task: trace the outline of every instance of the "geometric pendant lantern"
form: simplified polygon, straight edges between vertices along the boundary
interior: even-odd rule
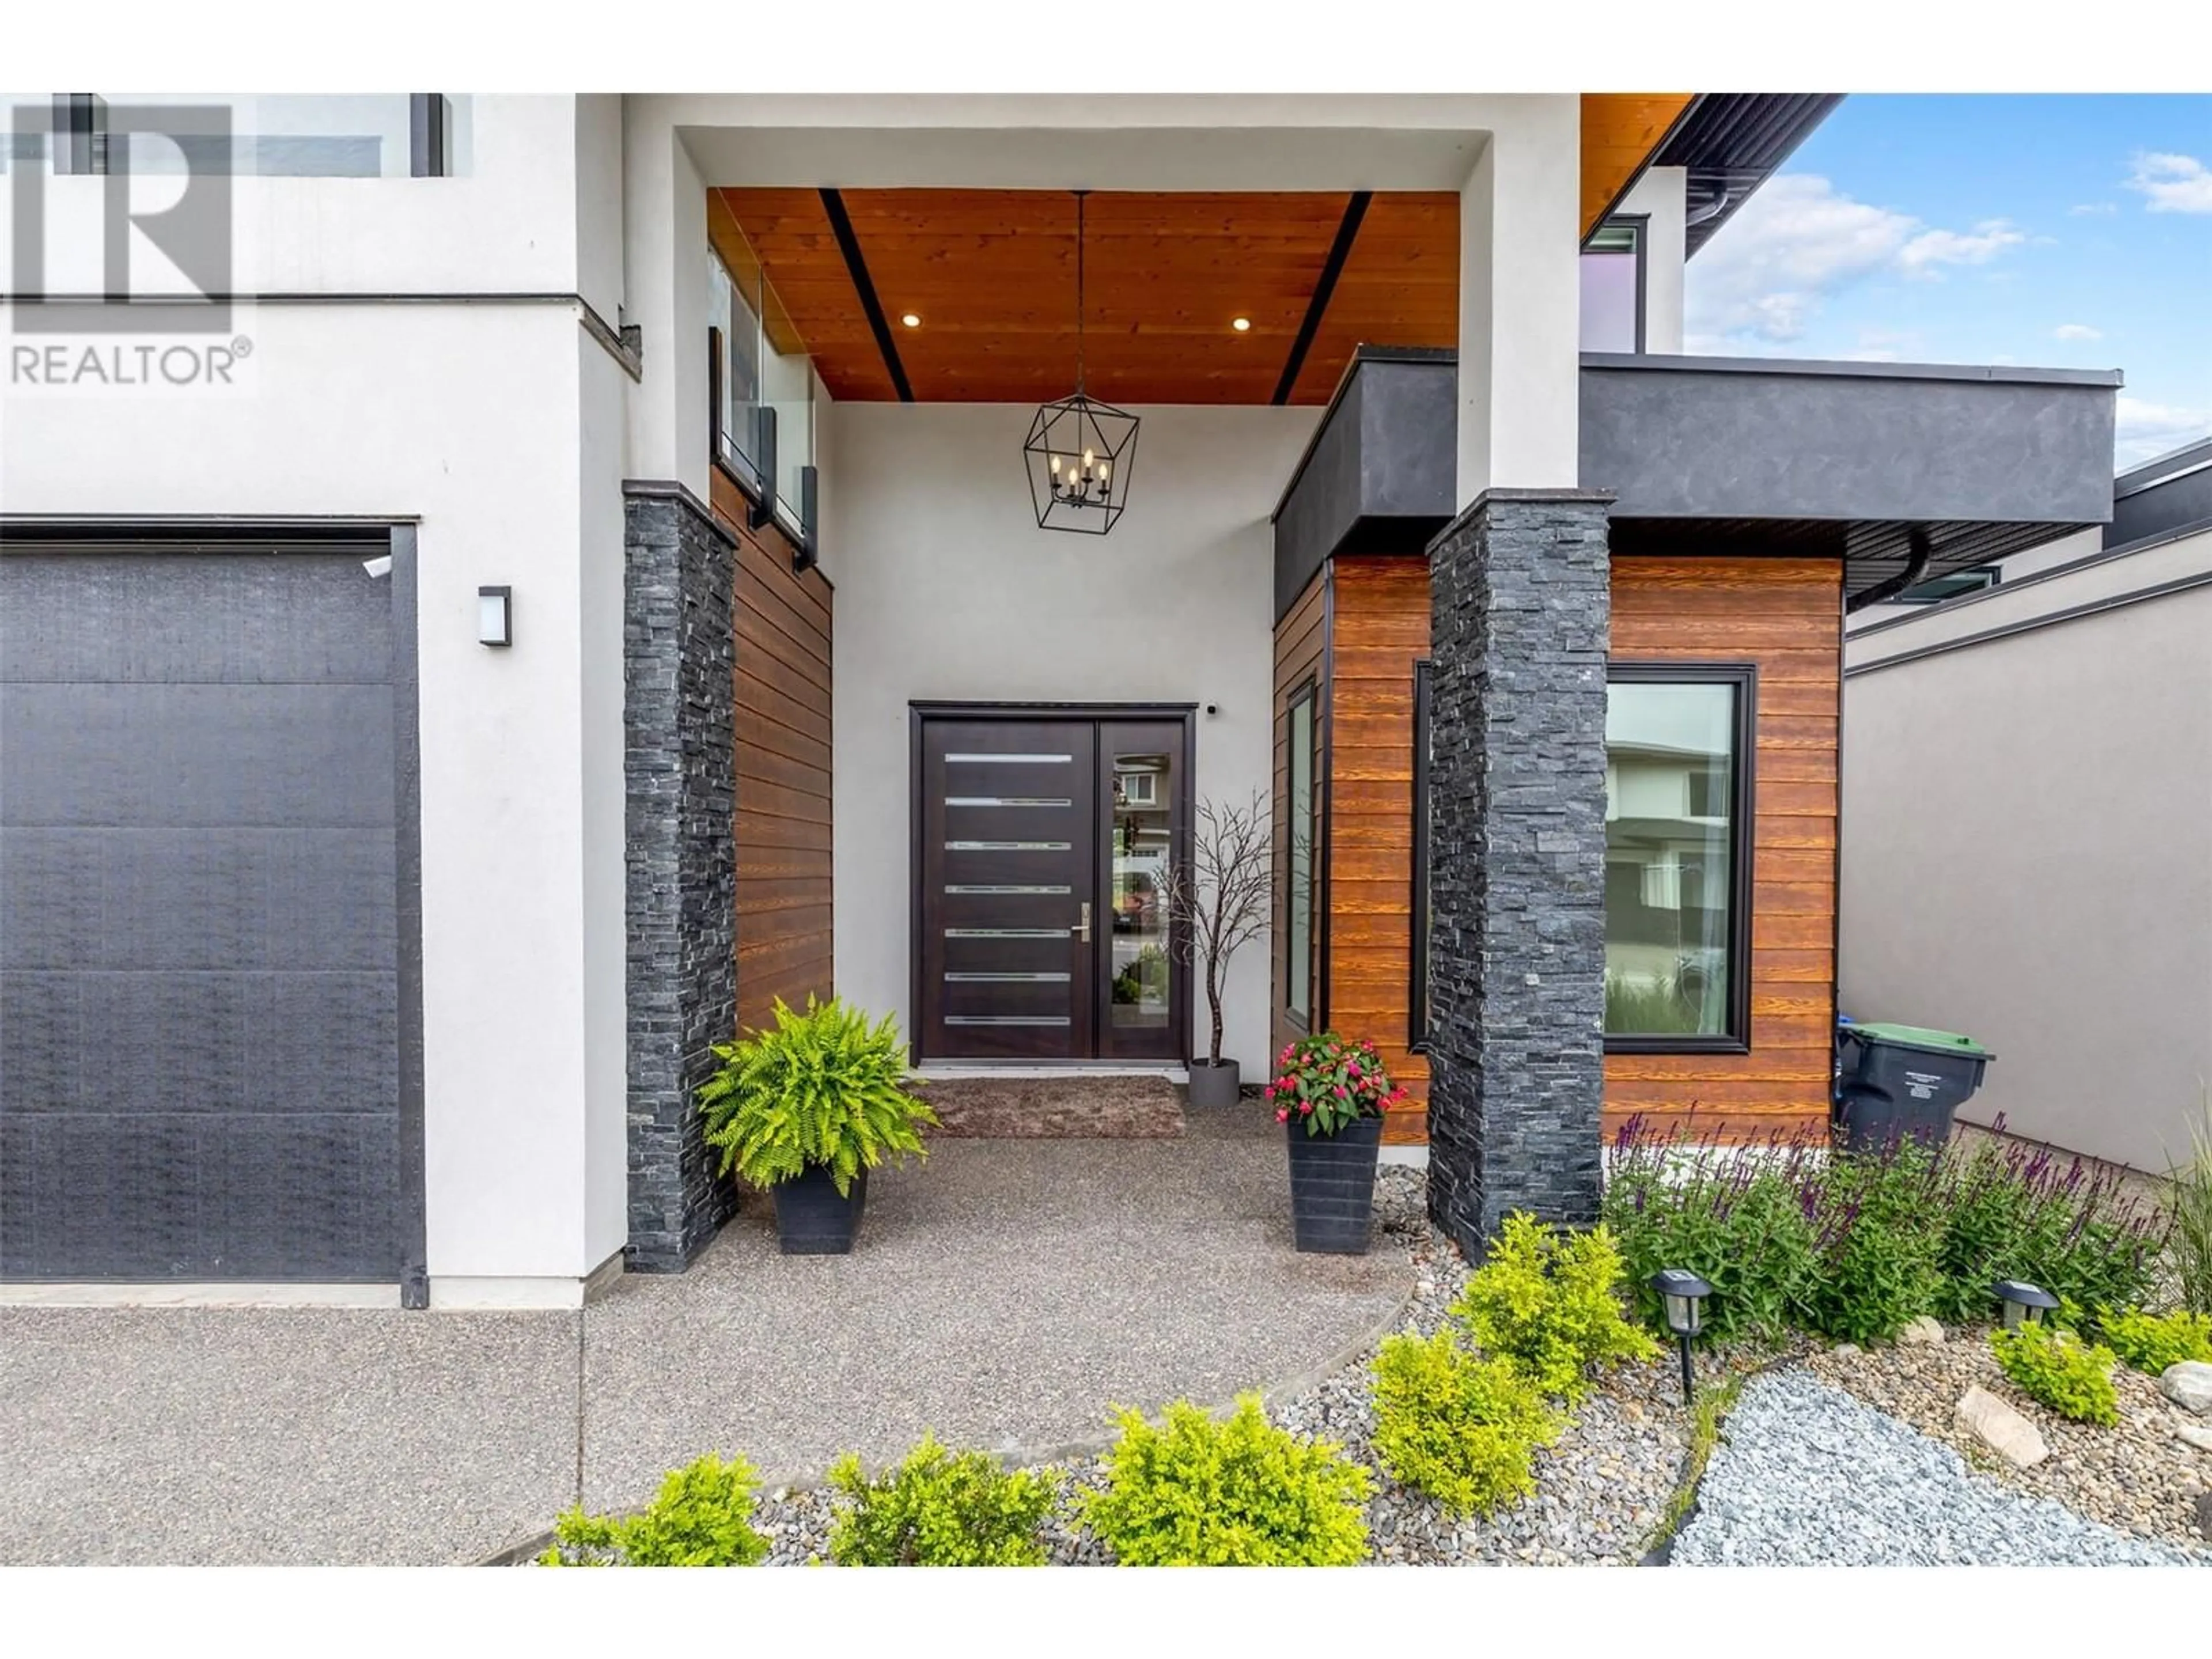
[[[1084,198],[1087,191],[1075,191],[1078,206],[1077,385],[1073,395],[1039,407],[1024,446],[1024,461],[1039,527],[1102,535],[1109,532],[1124,509],[1139,422],[1136,416],[1086,396],[1084,387]]]

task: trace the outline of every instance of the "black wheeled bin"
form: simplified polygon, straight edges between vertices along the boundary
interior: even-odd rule
[[[1948,1139],[1956,1109],[1974,1094],[1993,1055],[1970,1037],[1960,1034],[1891,1023],[1852,1023],[1838,1030],[1839,1060],[1836,1121],[1838,1141],[1846,1152],[1878,1148],[1907,1134],[1936,1146]]]

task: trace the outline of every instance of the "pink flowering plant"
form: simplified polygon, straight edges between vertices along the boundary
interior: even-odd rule
[[[1336,1135],[1362,1117],[1378,1116],[1404,1098],[1405,1090],[1392,1085],[1372,1042],[1350,1041],[1334,1032],[1315,1034],[1287,1045],[1279,1056],[1275,1076],[1264,1090],[1279,1122],[1303,1121],[1308,1136]]]

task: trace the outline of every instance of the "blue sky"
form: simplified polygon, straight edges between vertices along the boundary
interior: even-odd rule
[[[1686,349],[1698,352],[2123,368],[2127,375],[2119,410],[2118,460],[2125,466],[2212,431],[2212,95],[1868,95],[1850,96],[1689,264]]]

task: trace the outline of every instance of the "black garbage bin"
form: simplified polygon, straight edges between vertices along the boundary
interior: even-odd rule
[[[1956,1109],[1976,1092],[1992,1055],[1972,1038],[1960,1034],[1892,1023],[1853,1023],[1839,1027],[1836,1125],[1838,1144],[1845,1151],[1878,1148],[1907,1134],[1936,1146],[1948,1139]]]

